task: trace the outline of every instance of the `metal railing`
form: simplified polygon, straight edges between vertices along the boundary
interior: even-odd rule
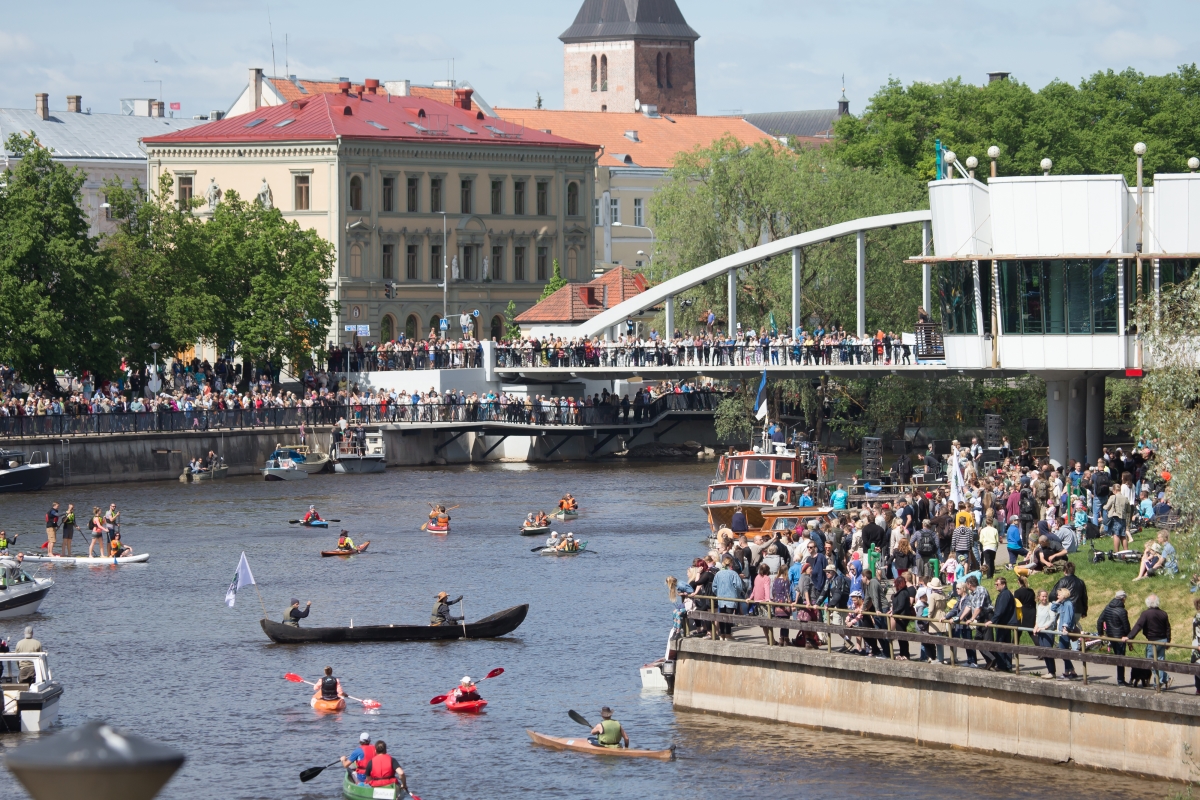
[[[945,351],[942,326],[934,323],[917,323],[916,328],[916,354],[918,359],[925,360],[945,360]]]
[[[647,343],[634,345],[609,342],[575,344],[563,348],[545,347],[498,345],[496,349],[496,367],[501,368],[580,368],[593,367],[626,368],[665,366],[686,367],[749,366],[889,365],[893,366],[914,365],[910,346],[896,342],[888,349],[882,344],[851,344],[846,342],[807,346],[798,343],[769,345],[721,343],[697,344],[678,342]]]
[[[328,355],[329,370],[334,373],[389,371],[418,371],[450,369],[480,368],[483,362],[483,348],[477,341],[458,348],[456,342],[441,342],[431,346],[427,342],[417,340],[411,347],[388,350],[368,350],[360,354],[356,351],[336,351]]]

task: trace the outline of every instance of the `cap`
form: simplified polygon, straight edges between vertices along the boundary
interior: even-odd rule
[[[368,732],[362,732],[359,737],[359,743],[370,743],[370,736]]]
[[[33,630],[32,626],[28,626],[25,628],[25,632],[26,636],[32,636],[33,632]]]
[[[611,717],[613,712],[610,707],[604,706],[601,710],[602,717],[607,718]]]
[[[1114,595],[1114,599],[1123,599],[1127,597],[1127,593],[1123,590],[1117,590]]]
[[[296,598],[292,598],[290,601],[290,605],[295,605],[299,604],[300,600]]]
[[[465,676],[461,679],[460,684],[465,685],[472,683],[472,679],[468,676]]]
[[[836,573],[837,567],[833,564],[827,564],[826,568],[825,566],[825,571],[835,571]]]
[[[437,594],[435,598],[439,599],[448,597],[448,594],[446,592],[442,591]]]
[[[856,590],[850,593],[850,597],[857,597],[861,598],[864,594],[860,591]]]
[[[941,589],[943,585],[939,578],[934,577],[928,582],[928,587],[932,589]]]

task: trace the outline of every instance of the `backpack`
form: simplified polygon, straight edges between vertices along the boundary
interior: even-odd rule
[[[1104,498],[1108,496],[1111,492],[1112,482],[1111,477],[1107,471],[1100,471],[1096,477],[1095,486],[1095,493],[1097,497]]]
[[[1036,509],[1033,498],[1029,496],[1025,496],[1020,500],[1019,509],[1021,515],[1032,519]]]
[[[924,558],[929,558],[937,553],[937,548],[935,538],[932,530],[928,528],[922,528],[917,539],[917,552]]]

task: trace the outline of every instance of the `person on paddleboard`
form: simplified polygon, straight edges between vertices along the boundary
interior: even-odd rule
[[[354,781],[360,785],[364,782],[372,760],[376,754],[375,747],[371,744],[369,732],[364,732],[360,734],[358,746],[348,755],[341,758],[341,763],[348,771],[353,769]]]
[[[299,627],[299,620],[308,617],[311,609],[311,601],[307,602],[303,610],[300,609],[300,600],[293,598],[284,616],[283,624],[295,627]]]
[[[463,619],[451,616],[451,606],[457,604],[462,601],[463,595],[449,601],[447,592],[442,591],[436,597],[435,605],[431,617],[430,626],[454,625]]]
[[[382,740],[378,740],[375,744],[376,754],[371,760],[366,779],[366,784],[372,787],[398,785],[400,792],[397,797],[402,797],[408,794],[405,772],[395,758],[387,754],[387,744]]]
[[[464,676],[461,680],[459,686],[452,690],[450,702],[459,703],[483,700],[477,690],[477,686],[469,676]]]
[[[324,667],[324,676],[317,681],[314,690],[314,699],[329,701],[334,701],[347,696],[343,689],[339,679],[333,676],[333,670],[331,666]]]
[[[302,521],[305,525],[316,521],[324,521],[315,508],[315,504],[310,506]]]
[[[593,745],[611,748],[618,748],[623,740],[625,749],[630,747],[629,739],[621,724],[612,718],[613,713],[610,707],[604,706],[601,710],[602,721],[591,729],[589,739]]]
[[[355,545],[347,530],[342,530],[338,542],[337,549],[341,550],[350,551],[357,550]]]
[[[121,540],[121,534],[115,531],[110,542],[110,557],[116,558],[123,557],[132,556],[133,552],[132,548],[124,544]]]

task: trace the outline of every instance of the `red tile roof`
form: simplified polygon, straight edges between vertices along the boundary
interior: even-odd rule
[[[320,94],[336,94],[340,92],[339,81],[318,81],[303,79],[296,79],[305,91],[297,87],[296,83],[288,78],[267,78],[279,94],[288,102],[307,99]],[[434,100],[441,103],[452,104],[455,100],[455,89],[415,85],[410,84],[409,91],[411,96]],[[388,95],[384,86],[381,82],[377,90],[379,95]],[[479,110],[477,105],[472,102],[472,111]],[[361,86],[363,82],[352,82],[352,86],[356,85]]]
[[[606,309],[645,291],[649,284],[641,273],[617,266],[589,283],[570,283],[514,319],[519,324],[577,324],[590,319]]]
[[[491,117],[479,118],[479,113],[423,98],[410,96],[319,94],[283,105],[264,107],[249,113],[142,140],[149,144],[218,143],[353,139],[476,142],[517,146],[548,145],[595,150],[596,145],[582,143]]]

